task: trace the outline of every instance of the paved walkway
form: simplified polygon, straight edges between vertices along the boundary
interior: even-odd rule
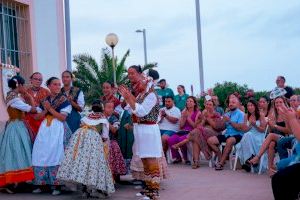
[[[228,169],[221,171],[215,171],[214,169],[207,167],[207,164],[203,164],[200,169],[192,170],[190,166],[180,165],[170,165],[169,171],[170,169],[171,178],[163,182],[160,200],[228,200],[272,200],[273,198],[271,187],[271,179],[266,175],[260,175],[248,173],[239,170],[234,172]],[[61,196],[54,197],[48,194],[41,194],[37,195],[29,194],[16,194],[12,195],[0,194],[0,200],[56,200],[61,199],[65,200],[80,199],[78,194],[61,195]],[[131,186],[118,185],[116,193],[112,195],[111,200],[138,200],[139,198],[135,197],[136,190]]]

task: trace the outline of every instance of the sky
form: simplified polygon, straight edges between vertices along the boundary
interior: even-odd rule
[[[282,75],[286,77],[288,85],[300,88],[300,0],[294,0],[200,0],[201,25],[205,89],[212,87],[218,82],[230,81],[245,84],[256,91],[265,90],[270,90],[275,87],[275,80],[278,75]],[[142,34],[134,31],[146,28],[148,58],[148,62],[157,62],[160,77],[166,79],[170,87],[175,90],[178,84],[184,84],[188,93],[192,84],[196,95],[200,90],[197,43],[197,32],[194,0],[99,0],[70,0],[72,56],[83,52],[90,54],[100,61],[101,55],[101,49],[107,47],[105,40],[106,35],[112,32],[118,34],[119,42],[115,48],[117,57],[122,57],[129,48],[131,53],[126,62],[127,67],[134,64],[144,64],[143,40]]]

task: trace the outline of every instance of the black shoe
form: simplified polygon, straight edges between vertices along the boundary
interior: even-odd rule
[[[188,160],[186,161],[185,162],[186,165],[191,165],[191,161]]]
[[[250,172],[251,170],[251,165],[247,164],[243,164],[242,166],[242,170],[243,168],[246,172]]]

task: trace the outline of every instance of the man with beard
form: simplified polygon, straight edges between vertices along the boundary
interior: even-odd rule
[[[220,135],[211,137],[207,141],[212,150],[214,151],[218,158],[219,162],[215,165],[215,169],[218,170],[223,170],[224,165],[227,158],[232,149],[233,145],[237,144],[242,138],[243,131],[244,127],[244,113],[239,109],[238,108],[239,105],[239,101],[237,97],[233,96],[229,99],[229,107],[230,111],[226,113],[223,117],[223,119],[226,124],[226,131],[224,135]],[[223,155],[221,152],[218,146],[224,142],[226,142],[225,149],[224,147]]]

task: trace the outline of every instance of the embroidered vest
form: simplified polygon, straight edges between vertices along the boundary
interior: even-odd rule
[[[133,123],[148,124],[153,124],[157,123],[158,118],[159,114],[160,106],[159,107],[159,102],[158,99],[155,105],[151,110],[148,115],[147,115],[143,117],[137,117],[137,116],[133,114],[132,117]],[[137,103],[141,104],[150,93],[151,92],[147,92],[146,94],[142,96],[138,96],[136,102],[137,100]],[[157,94],[155,93],[154,93],[155,95]]]
[[[12,121],[16,120],[16,119],[20,120],[24,118],[25,115],[23,111],[22,113],[22,111],[15,108],[13,108],[9,106],[7,109],[8,114],[9,116],[9,120]]]

